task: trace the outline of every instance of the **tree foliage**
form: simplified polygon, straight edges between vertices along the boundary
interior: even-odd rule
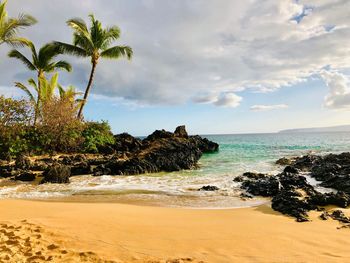
[[[131,47],[127,46],[111,46],[113,42],[120,38],[120,31],[119,27],[115,26],[103,28],[101,22],[95,19],[94,15],[89,15],[91,27],[89,29],[84,20],[80,18],[74,18],[67,21],[67,25],[73,29],[73,44],[69,44],[57,41],[53,43],[58,47],[59,47],[62,53],[68,54],[80,57],[90,57],[92,66],[89,79],[79,111],[78,118],[81,118],[84,106],[85,105],[91,88],[93,83],[94,75],[100,57],[110,59],[118,59],[122,57],[125,57],[130,60],[133,55],[133,51]]]
[[[17,36],[20,29],[34,25],[37,22],[35,18],[29,15],[25,14],[19,14],[17,18],[9,18],[6,9],[7,0],[0,2],[0,45],[4,43],[14,46],[19,46],[28,45],[29,41],[25,38]]]

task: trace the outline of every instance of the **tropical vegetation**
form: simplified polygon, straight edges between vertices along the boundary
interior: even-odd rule
[[[93,84],[96,67],[100,58],[117,59],[124,57],[130,60],[133,54],[132,47],[111,45],[120,38],[120,29],[116,26],[103,28],[100,21],[96,20],[94,16],[90,15],[90,24],[89,28],[83,19],[74,18],[67,21],[67,25],[73,29],[73,43],[69,44],[58,41],[53,41],[37,49],[31,40],[18,36],[19,30],[35,24],[37,20],[29,15],[21,14],[16,18],[9,18],[6,11],[7,0],[0,3],[0,4],[0,44],[7,43],[15,48],[8,53],[9,57],[17,59],[24,64],[29,71],[34,73],[33,77],[28,79],[26,83],[17,81],[13,85],[20,89],[26,94],[27,98],[23,99],[6,98],[0,95],[0,158],[11,158],[19,154],[39,154],[59,152],[82,152],[95,153],[108,151],[110,145],[114,143],[114,137],[108,122],[93,122],[83,121],[83,111]],[[83,98],[79,98],[82,93],[72,85],[65,87],[59,83],[58,71],[63,70],[69,72],[73,71],[70,63],[57,57],[64,54],[89,58],[91,62],[91,68],[89,80],[85,89]],[[25,54],[30,50],[30,57]],[[24,52],[18,48],[24,47]]]
[[[29,15],[25,14],[19,14],[17,18],[9,18],[6,10],[7,0],[3,1],[5,2],[0,3],[0,45],[5,43],[14,46],[21,46],[26,45],[30,42],[25,38],[18,36],[18,32],[20,29],[34,25],[37,22],[35,18]]]
[[[29,41],[28,46],[30,49],[32,54],[31,59],[27,58],[24,54],[19,51],[15,49],[9,52],[8,56],[20,60],[28,69],[37,73],[37,85],[34,85],[35,82],[31,78],[29,81],[32,86],[36,86],[37,98],[35,108],[35,116],[34,123],[36,124],[38,119],[40,116],[40,109],[42,101],[41,97],[42,93],[42,87],[41,83],[44,81],[46,73],[50,73],[62,69],[70,72],[72,69],[71,65],[67,62],[62,60],[58,61],[53,61],[60,53],[58,47],[52,44],[47,44],[40,48],[38,53],[33,43]],[[23,86],[21,85],[15,85],[18,86]]]
[[[93,83],[95,71],[100,58],[113,59],[118,59],[122,57],[125,57],[130,60],[132,58],[133,52],[132,48],[128,46],[111,46],[112,43],[120,38],[120,31],[119,27],[115,26],[103,28],[101,22],[95,19],[94,15],[90,14],[90,19],[91,25],[89,29],[84,20],[78,18],[74,18],[67,21],[67,25],[73,29],[73,44],[65,43],[57,41],[53,43],[61,49],[62,53],[69,54],[80,57],[89,57],[91,60],[91,70],[89,79],[78,114],[78,118],[82,118],[83,109],[85,105],[91,88]]]

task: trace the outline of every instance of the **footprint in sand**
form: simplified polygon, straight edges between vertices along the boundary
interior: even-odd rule
[[[107,263],[111,263],[114,261],[106,261],[99,257],[96,253],[88,251],[89,252],[79,252],[72,250],[62,249],[66,243],[69,247],[70,241],[66,237],[58,238],[57,233],[51,232],[40,226],[30,223],[26,220],[22,220],[19,224],[0,223],[0,262],[17,262],[15,263],[34,262],[40,263],[47,262],[84,262],[91,263],[96,262]]]

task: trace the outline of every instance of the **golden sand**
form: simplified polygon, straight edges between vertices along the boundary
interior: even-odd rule
[[[75,203],[41,202],[17,200],[1,200],[0,205],[0,262],[55,262],[132,262],[294,262],[350,262],[350,228],[336,229],[341,225],[336,221],[331,220],[323,221],[317,218],[320,212],[312,212],[312,222],[298,223],[291,218],[278,214],[265,205],[259,207],[221,210],[197,210],[99,203]]]

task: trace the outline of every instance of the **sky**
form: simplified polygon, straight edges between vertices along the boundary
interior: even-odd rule
[[[273,132],[286,129],[350,124],[350,0],[248,0],[242,1],[220,0],[211,1],[193,0],[174,1],[170,0],[49,0],[8,0],[8,11],[10,16],[16,16],[20,13],[28,13],[37,18],[38,23],[20,34],[32,40],[38,47],[53,40],[72,43],[72,31],[65,23],[69,18],[80,17],[88,21],[88,14],[93,13],[105,26],[118,25],[122,32],[121,37],[115,44],[132,46],[134,53],[133,60],[102,60],[98,64],[94,86],[85,110],[85,119],[90,120],[108,120],[115,133],[128,132],[134,135],[146,135],[157,129],[174,130],[176,126],[185,124],[190,134],[216,134]],[[0,50],[0,94],[8,96],[26,96],[13,86],[14,81],[24,81],[36,75],[29,71],[19,62],[5,56],[11,48],[1,45]],[[89,59],[64,56],[73,66],[73,73],[60,73],[60,84],[65,85],[73,84],[82,92],[86,86],[90,69]],[[29,55],[25,49],[20,50]]]

